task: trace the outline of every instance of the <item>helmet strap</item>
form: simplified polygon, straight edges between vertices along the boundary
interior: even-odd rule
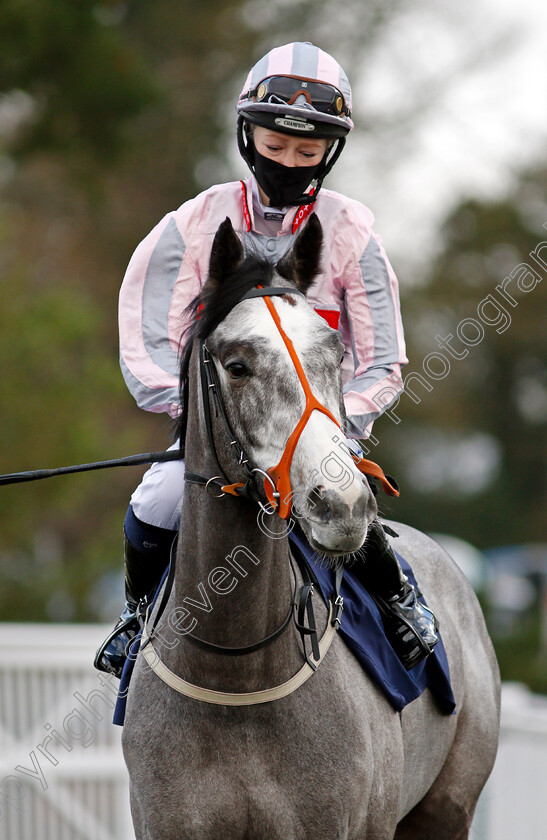
[[[254,146],[250,136],[249,123],[240,115],[237,122],[237,140],[239,152],[253,174],[254,176]]]
[[[322,182],[324,178],[328,175],[340,156],[346,144],[346,137],[340,137],[335,140],[335,144],[328,148],[322,162],[322,168],[319,174],[317,191],[319,188],[319,180]]]

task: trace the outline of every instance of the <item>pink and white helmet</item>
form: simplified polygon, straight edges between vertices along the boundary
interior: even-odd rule
[[[343,138],[354,126],[351,117],[352,97],[350,84],[344,71],[335,59],[324,51],[308,42],[295,42],[273,49],[257,62],[248,75],[236,107],[238,114],[246,121],[280,132],[300,136],[304,135],[323,138]]]

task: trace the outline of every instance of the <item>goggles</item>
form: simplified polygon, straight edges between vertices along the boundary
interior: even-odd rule
[[[351,113],[341,92],[332,85],[292,76],[272,76],[262,80],[254,90],[250,90],[246,97],[252,99],[258,103],[263,102],[274,104],[280,101],[290,106],[294,105],[299,96],[304,96],[308,105],[312,106],[317,111],[333,116],[338,117],[344,114],[350,117]]]

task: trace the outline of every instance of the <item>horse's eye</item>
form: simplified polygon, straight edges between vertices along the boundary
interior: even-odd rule
[[[237,362],[229,363],[226,368],[230,376],[235,379],[239,379],[247,375],[248,375],[249,371],[247,367],[241,363]]]

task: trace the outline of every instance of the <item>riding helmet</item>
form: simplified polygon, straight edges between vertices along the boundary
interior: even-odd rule
[[[252,124],[290,135],[333,140],[313,177],[317,180],[314,194],[316,198],[322,182],[338,158],[345,144],[345,137],[354,126],[351,118],[352,96],[350,84],[344,70],[332,56],[309,42],[296,42],[272,49],[254,65],[247,77],[236,107],[238,115],[238,146],[242,156],[255,176],[254,147],[252,140]],[[297,203],[310,202],[310,194],[304,194]]]

